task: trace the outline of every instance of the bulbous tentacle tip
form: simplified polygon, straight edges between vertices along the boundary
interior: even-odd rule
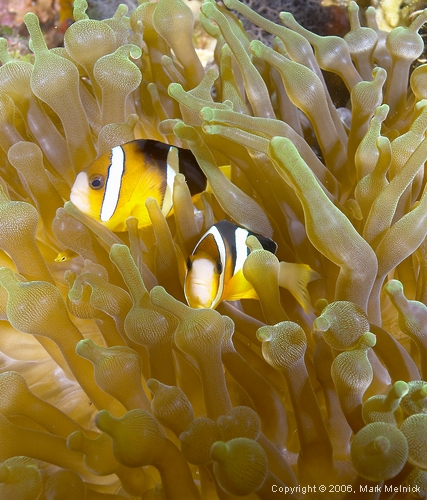
[[[175,316],[180,320],[185,320],[185,319],[192,309],[181,302],[177,300],[168,293],[163,287],[159,286],[155,286],[150,293],[150,298],[153,305],[169,312]]]
[[[226,442],[237,437],[243,437],[255,440],[259,437],[261,430],[261,425],[259,416],[254,410],[246,406],[236,406],[226,415],[220,416],[217,420],[217,424],[221,432],[222,439]]]
[[[8,43],[6,39],[2,37],[0,37],[0,60],[3,65],[4,65],[13,61],[15,61],[14,60],[11,56],[8,51]]]
[[[342,350],[353,349],[359,340],[360,336],[369,330],[370,324],[364,311],[358,306],[352,302],[348,301],[335,301],[325,307],[318,318],[314,321],[313,326],[314,330],[321,333],[328,344],[335,349]]]
[[[29,12],[24,15],[24,22],[30,34],[31,39],[30,42],[30,47],[36,56],[43,53],[49,51],[45,41],[42,31],[41,31],[39,19],[35,13]]]
[[[66,444],[68,449],[72,451],[84,452],[84,437],[83,432],[79,431],[75,431],[67,437]]]
[[[128,12],[129,10],[129,6],[125,4],[119,4],[113,16],[113,19],[117,20],[121,20]]]
[[[214,109],[213,109],[209,107],[203,107],[200,112],[199,115],[201,118],[207,122],[214,120],[215,114]]]
[[[146,383],[147,386],[150,391],[154,396],[159,391],[164,384],[153,378],[150,378]]]
[[[114,428],[115,424],[115,423],[119,420],[114,417],[106,410],[101,410],[95,417],[95,425],[102,431],[108,433]]]
[[[398,398],[402,398],[409,392],[409,388],[408,384],[404,381],[396,381],[393,385],[393,391],[396,397]]]
[[[16,277],[14,272],[9,268],[5,267],[1,267],[3,268],[0,268],[0,284],[6,288],[8,285],[12,285],[15,283],[19,282],[19,281]]]
[[[270,326],[265,326],[260,328],[259,328],[256,333],[257,339],[261,342],[270,342],[273,338],[273,332]]]
[[[274,325],[261,327],[257,332],[257,337],[263,342],[262,347],[263,356],[270,365],[279,370],[285,370],[297,364],[303,357],[307,347],[307,341],[304,331],[300,326],[293,322],[285,321]]]
[[[86,11],[88,8],[88,4],[86,0],[75,0],[74,2],[73,13],[74,21],[78,21],[90,18],[89,17],[86,13]]]
[[[142,52],[141,48],[133,44],[128,44],[121,46],[116,50],[115,55],[117,55],[117,57],[130,57],[133,59],[137,59],[141,57],[142,53]]]
[[[427,426],[427,414],[415,414],[405,419],[400,428],[401,431],[407,439],[408,445],[408,462],[415,466],[424,470],[427,469],[427,436],[426,432]]]
[[[83,500],[87,498],[87,491],[85,483],[81,477],[74,471],[70,470],[59,470],[52,474],[47,480],[45,488],[46,498],[53,498],[57,495],[65,495],[70,497],[79,498]]]
[[[351,33],[345,38],[313,35],[298,24],[290,12],[279,15],[289,30],[257,15],[238,0],[204,1],[201,26],[216,39],[216,69],[203,69],[193,47],[193,16],[180,0],[143,1],[127,19],[127,6],[120,5],[110,20],[89,20],[86,0],[74,0],[74,24],[66,31],[63,49],[48,50],[35,14],[25,15],[36,63],[17,61],[8,53],[6,40],[0,38],[0,116],[2,123],[0,138],[0,263],[0,314],[3,321],[0,349],[8,358],[10,372],[0,374],[0,448],[17,456],[0,464],[0,488],[25,484],[30,475],[42,487],[27,498],[53,497],[66,488],[79,499],[98,495],[78,477],[116,475],[127,495],[142,498],[147,487],[142,466],[150,464],[159,469],[164,497],[185,500],[218,496],[204,467],[197,476],[186,462],[214,466],[218,484],[231,495],[267,495],[265,459],[254,444],[290,446],[267,475],[285,475],[293,485],[305,480],[304,472],[333,470],[337,448],[353,472],[376,482],[395,478],[406,462],[413,469],[403,484],[427,484],[425,442],[427,405],[426,360],[426,219],[419,208],[425,198],[421,166],[426,158],[426,64],[419,65],[407,79],[424,44],[418,30],[427,18],[427,9],[388,35],[377,27],[374,8],[366,10],[369,28],[360,27],[357,2],[349,2]],[[173,202],[173,216],[167,219],[152,199],[148,201],[153,228],[138,228],[138,219],[124,217],[121,236],[66,202],[52,222],[46,217],[68,198],[77,173],[112,148],[141,137],[191,148],[212,189],[193,199],[189,175],[177,174],[172,195],[185,194],[188,203]],[[278,258],[317,270],[323,278],[307,287],[305,314],[276,281],[277,259],[261,250],[256,239],[246,240],[251,252],[244,269],[260,301],[247,297],[239,304],[220,304],[233,320],[213,310],[188,308],[182,293],[183,264],[201,237],[221,216],[264,236],[277,236]],[[343,117],[325,83],[319,67],[336,72],[351,90],[351,103]],[[169,268],[182,270],[162,279],[153,245],[165,257],[154,220],[170,230],[170,243],[178,257]],[[35,156],[57,197],[34,194],[30,177],[16,165]],[[276,36],[273,46],[250,40],[227,6]],[[385,329],[398,317],[400,330],[415,342],[420,354],[412,357]],[[402,282],[391,279],[384,289],[395,308],[380,299],[379,269],[384,270],[389,259],[395,259],[383,279],[395,274]],[[70,473],[48,468],[46,478],[37,468],[38,461],[76,470]],[[160,424],[186,442],[180,449],[166,439]],[[380,385],[386,393],[386,377],[397,380],[387,393],[364,399]],[[296,479],[284,456],[292,458],[300,450]],[[284,379],[289,397],[286,410],[278,396]],[[417,220],[405,237],[400,229],[410,216]],[[260,327],[256,334],[264,359],[253,344],[260,318],[272,325]],[[41,453],[36,462],[20,462],[21,454]],[[117,492],[118,483],[103,485],[106,496]],[[232,406],[233,395],[255,408]],[[311,326],[316,352],[306,349]],[[52,226],[55,239],[45,240],[42,233]],[[86,262],[87,258],[103,266],[105,275]],[[231,176],[226,179],[219,165],[230,165]],[[48,366],[53,376],[37,385]],[[62,395],[62,371],[70,376]],[[409,164],[414,176],[401,182]],[[64,269],[69,298],[64,305]],[[8,498],[28,500],[22,491]],[[27,424],[18,428],[15,419],[27,418]],[[148,353],[149,369],[139,363]],[[45,400],[32,393],[35,384]],[[409,248],[412,234],[420,238]],[[94,417],[98,432],[90,431]],[[283,313],[296,322],[282,321]],[[149,402],[146,387],[154,396]]]
[[[402,398],[401,405],[403,411],[406,416],[421,413],[427,413],[427,382],[421,380],[409,381],[408,384],[409,392]]]
[[[416,16],[410,25],[408,29],[414,32],[418,32],[422,25],[427,22],[427,9],[424,9]]]
[[[384,286],[384,291],[391,297],[395,295],[402,295],[403,293],[403,287],[402,283],[398,280],[394,279],[390,279]]]
[[[313,324],[313,330],[316,332],[322,333],[327,331],[330,328],[331,324],[329,320],[325,317],[322,315],[318,317],[317,317]]]
[[[110,257],[111,259],[114,263],[122,261],[124,259],[130,259],[131,257],[130,251],[128,246],[127,245],[119,244],[113,244],[110,249]]]
[[[375,109],[374,114],[374,119],[381,123],[387,118],[390,108],[387,104],[382,104]]]
[[[408,455],[408,445],[404,435],[396,426],[382,422],[375,422],[364,426],[355,436],[351,445],[351,456],[353,465],[357,471],[362,477],[371,481],[381,481],[389,479],[393,477],[401,471],[406,462]]]
[[[19,498],[22,500],[32,500],[40,495],[43,488],[43,484],[40,471],[38,469],[36,461],[28,457],[20,456],[16,456],[4,460],[0,465],[0,492],[3,499],[8,500],[14,498]]]
[[[255,492],[262,487],[268,474],[268,462],[267,457],[263,449],[257,442],[247,438],[236,438],[226,442],[218,441],[211,446],[211,455],[214,462],[214,469],[215,475],[222,489],[230,494],[237,495],[247,495]]]
[[[92,362],[96,362],[96,358],[97,359],[102,356],[102,354],[95,343],[92,339],[84,339],[79,341],[76,345],[76,352],[81,356],[92,361]]]

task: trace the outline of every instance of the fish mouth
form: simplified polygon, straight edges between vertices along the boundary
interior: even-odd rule
[[[89,214],[91,213],[91,206],[89,200],[89,192],[88,177],[85,172],[80,172],[77,176],[75,181],[71,189],[70,200],[78,209],[84,213]]]
[[[196,280],[192,280],[186,288],[185,294],[188,304],[193,308],[210,308],[212,304],[214,299],[211,295],[211,293],[205,282]]]

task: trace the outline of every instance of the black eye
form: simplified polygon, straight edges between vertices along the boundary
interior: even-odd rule
[[[188,271],[190,271],[192,266],[192,263],[189,257],[186,262],[186,266]]]
[[[222,272],[223,267],[221,262],[219,261],[217,261],[216,264],[216,272],[219,274],[223,273]]]
[[[89,183],[90,187],[95,190],[101,189],[104,187],[105,181],[103,176],[99,175],[95,175],[90,178]]]

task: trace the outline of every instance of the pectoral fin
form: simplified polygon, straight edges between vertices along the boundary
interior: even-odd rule
[[[244,298],[248,299],[250,298],[254,299],[258,299],[258,296],[252,286],[245,278],[243,274],[243,270],[241,269],[230,279],[226,286],[224,293],[223,300],[231,300],[229,301],[239,300]]]

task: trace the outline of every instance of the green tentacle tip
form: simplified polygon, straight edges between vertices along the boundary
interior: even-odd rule
[[[254,41],[250,42],[249,47],[253,54],[259,57],[264,53],[265,47],[265,46],[261,41],[257,40],[252,40]]]
[[[348,8],[348,12],[351,13],[353,12],[358,13],[359,11],[359,7],[355,1],[351,1],[349,4]]]
[[[201,12],[207,17],[211,18],[217,14],[219,14],[219,12],[214,2],[212,2],[209,0],[205,0],[201,7]]]
[[[217,133],[219,128],[211,125],[203,124],[202,127],[203,132],[207,133],[205,134],[213,135]]]
[[[30,41],[31,45],[30,46],[31,50],[36,54],[48,50],[46,43],[44,39],[42,31],[41,31],[38,17],[33,12],[28,12],[24,17],[24,22],[29,32],[31,40]]]
[[[0,61],[4,64],[13,61],[13,60],[9,53],[8,52],[8,44],[6,39],[4,38],[0,38]]]
[[[197,134],[194,128],[188,125],[181,121],[179,121],[173,128],[174,132],[179,138],[184,139],[195,139]]]
[[[128,5],[124,4],[119,4],[113,16],[113,19],[117,20],[121,20],[127,13],[129,9]]]
[[[137,46],[133,44],[127,44],[120,47],[115,51],[115,55],[119,57],[131,57],[132,59],[136,59],[140,58],[142,54],[142,50]]]
[[[215,115],[215,113],[213,109],[209,107],[205,107],[201,109],[200,113],[200,117],[204,120],[208,122],[213,120]]]
[[[409,387],[407,383],[403,381],[396,381],[394,385],[393,386],[394,392],[395,390],[396,397],[401,398],[405,396],[408,392],[409,391]]]
[[[89,19],[89,17],[86,13],[87,7],[88,9],[88,4],[86,0],[75,0],[74,5],[73,12],[73,16],[76,22],[77,21],[87,19]]]
[[[390,107],[386,104],[382,104],[375,109],[374,116],[377,119],[381,122],[383,122],[386,118],[389,112]]]
[[[403,286],[401,282],[397,280],[393,279],[389,281],[388,281],[384,287],[384,290],[386,294],[390,296],[397,295],[402,295],[403,293]]]
[[[177,98],[185,92],[181,84],[177,83],[171,83],[168,87],[168,94],[172,97]]]
[[[256,333],[257,339],[261,342],[269,342],[272,340],[273,336],[273,331],[271,327],[270,326],[266,326],[258,329]]]
[[[427,20],[427,9],[424,9],[413,21],[408,28],[410,30],[414,32],[418,32],[418,31],[421,27]]]
[[[372,71],[372,76],[375,82],[376,82],[382,87],[387,77],[387,73],[385,69],[380,67],[375,67]]]
[[[376,342],[376,337],[373,333],[369,332],[365,332],[361,337],[359,343],[358,348],[365,350],[375,346]]]
[[[295,20],[294,16],[289,12],[280,12],[279,15],[280,19],[284,22],[294,22]]]

